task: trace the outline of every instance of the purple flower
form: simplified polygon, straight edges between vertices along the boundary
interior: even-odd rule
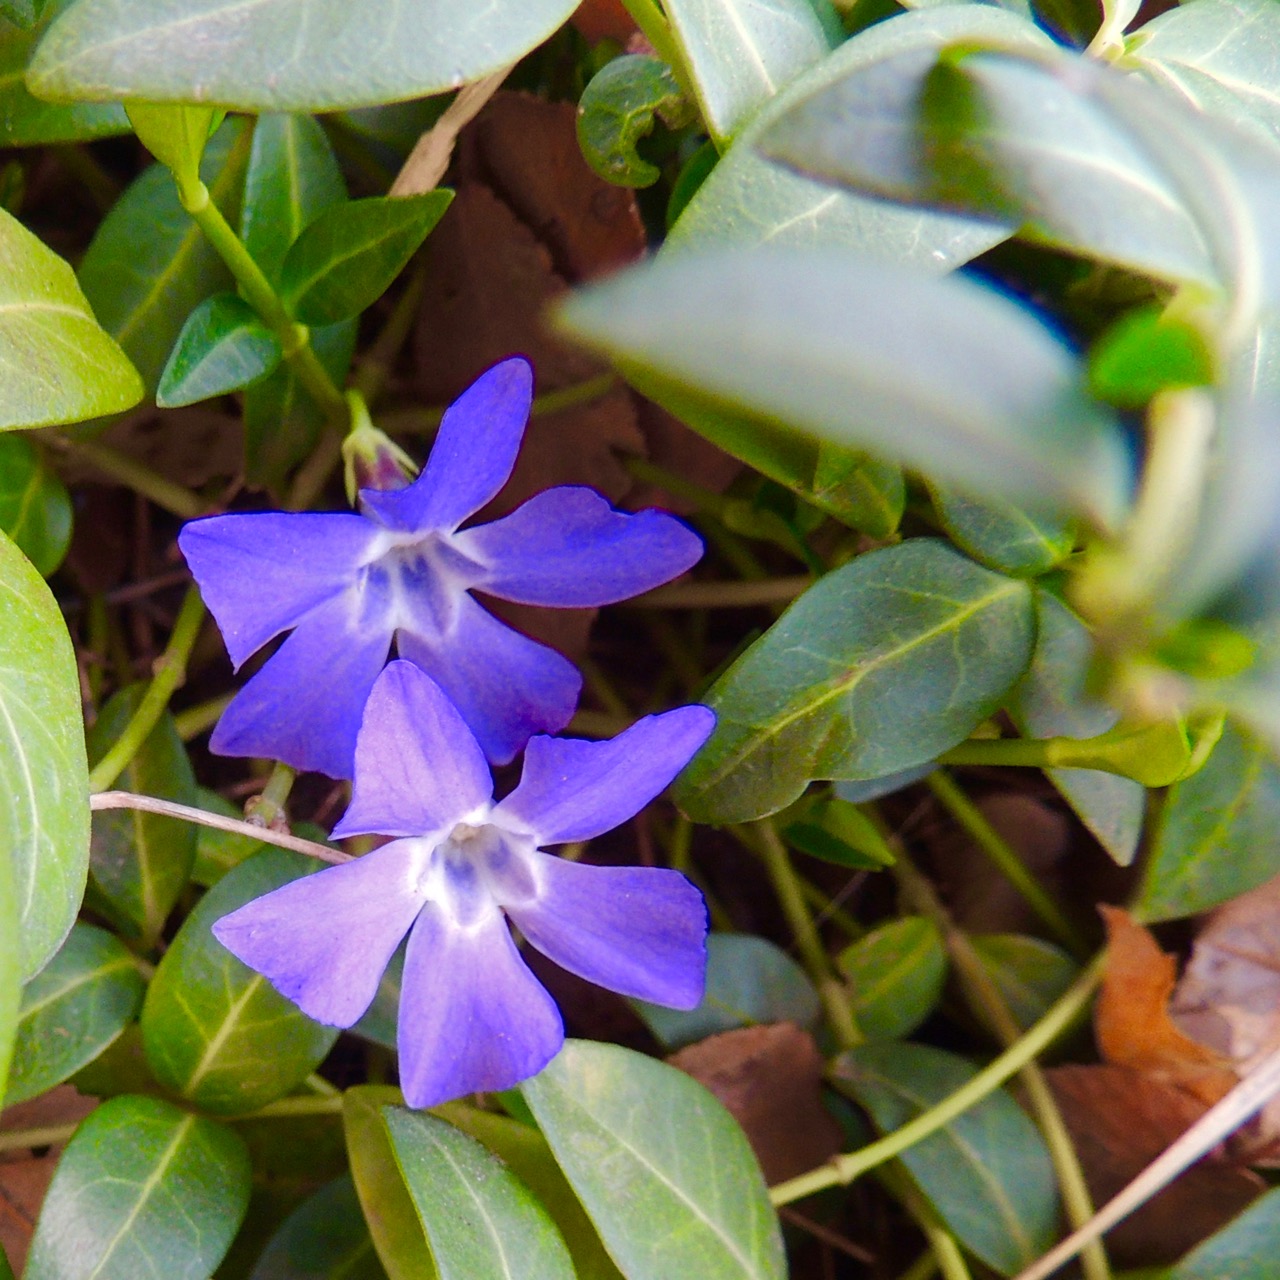
[[[372,853],[288,884],[218,920],[212,930],[221,943],[313,1018],[329,1025],[352,1026],[371,1003],[384,969],[406,932],[409,936],[400,1000],[398,1036],[402,1089],[410,1106],[427,1107],[472,1091],[505,1089],[539,1071],[563,1044],[563,1024],[554,1002],[520,958],[504,918],[508,916],[529,943],[571,972],[626,995],[685,1010],[700,1002],[705,977],[707,916],[700,894],[680,873],[664,869],[591,866],[542,853],[542,846],[590,839],[628,819],[664,788],[707,738],[715,721],[709,708],[689,706],[640,720],[616,738],[600,742],[534,737],[528,744],[520,785],[496,805],[485,754],[448,698],[415,665],[395,660],[379,677],[371,693],[356,747],[353,799],[334,835],[379,833],[398,837]]]
[[[543,491],[500,520],[466,529],[458,527],[499,492],[514,468],[533,392],[529,363],[513,357],[486,371],[447,411],[422,476],[405,489],[360,492],[361,513],[252,513],[210,517],[187,524],[178,540],[237,668],[271,639],[292,628],[282,646],[233,699],[215,730],[210,745],[219,754],[265,756],[336,777],[349,777],[364,702],[391,649],[428,673],[452,699],[492,762],[509,762],[534,732],[556,731],[569,722],[582,680],[568,659],[499,622],[471,597],[471,589],[524,604],[582,608],[612,603],[664,583],[692,566],[702,554],[701,540],[682,523],[659,510],[621,514],[593,489],[565,486]]]

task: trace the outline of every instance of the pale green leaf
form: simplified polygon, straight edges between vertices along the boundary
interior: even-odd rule
[[[59,567],[70,544],[73,516],[70,495],[58,475],[46,465],[43,456],[21,434],[0,435],[0,528],[9,536],[42,576],[47,577]]]

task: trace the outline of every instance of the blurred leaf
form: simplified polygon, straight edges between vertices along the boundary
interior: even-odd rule
[[[664,8],[700,105],[706,126],[717,143],[724,144],[776,92],[830,52],[829,37],[809,0],[669,0]]]
[[[453,0],[369,0],[355,7],[343,0],[259,0],[249,8],[237,0],[79,0],[44,40],[34,60],[30,78],[33,91],[52,98],[127,99],[190,101],[198,88],[200,99],[248,111],[316,111],[387,102],[443,92],[512,64],[554,32],[576,8],[576,0],[526,0],[476,21],[476,11]]]
[[[70,266],[6,212],[0,209],[0,358],[6,370],[5,395],[0,411],[0,429],[73,422],[132,407],[143,395],[140,377],[118,345],[96,320]]]
[[[357,316],[384,293],[444,213],[453,197],[453,192],[439,189],[420,195],[392,198],[376,197],[328,206],[310,221],[286,253],[279,278],[282,299],[292,315],[305,324],[328,325]]]
[[[63,942],[81,905],[89,859],[88,779],[76,661],[62,615],[46,584],[9,539],[0,533],[0,579],[6,603],[0,628],[0,646],[7,657],[0,675],[0,774],[8,781],[0,793],[0,936],[0,1066],[5,1062],[21,983],[38,973]],[[15,939],[17,946],[17,974],[13,970]]]
[[[1194,1249],[1166,1272],[1161,1273],[1160,1280],[1269,1280],[1274,1258],[1280,1248],[1280,1189],[1271,1189],[1215,1234]]]
[[[39,10],[37,6],[37,0],[0,0],[0,15],[6,20],[24,29],[30,28],[37,20],[39,16]]]
[[[928,1017],[939,1001],[949,965],[938,927],[924,917],[908,916],[876,928],[846,948],[838,957],[838,966],[850,987],[850,1008],[859,1031],[869,1039],[898,1039],[906,1036]]]
[[[579,102],[576,133],[585,160],[599,176],[620,186],[647,187],[658,181],[662,171],[639,154],[636,145],[653,131],[656,115],[682,111],[685,105],[681,90],[669,67],[658,58],[645,55],[629,55],[613,59],[591,78]]]
[[[57,955],[24,987],[6,1102],[11,1104],[37,1096],[69,1078],[96,1057],[123,1032],[141,1007],[145,984],[133,954],[113,935],[90,924],[76,923]]]
[[[0,528],[9,536],[42,576],[47,578],[59,567],[70,543],[73,517],[70,497],[65,486],[54,471],[45,466],[42,455],[21,435],[0,435]]]
[[[568,1040],[556,1059],[520,1088],[553,1151],[613,1257],[629,1280],[670,1280],[674,1276],[697,1276],[702,1280],[746,1280],[786,1275],[779,1225],[757,1165],[742,1131],[709,1092],[673,1067],[614,1045]],[[695,1146],[687,1140],[691,1133],[699,1135]]]
[[[193,882],[208,889],[234,867],[266,847],[263,842],[250,837],[201,825],[196,825],[196,856],[191,876]],[[226,800],[218,793],[203,787],[198,787],[195,802],[199,807],[213,813],[242,820],[244,816],[242,809]]]
[[[225,113],[208,106],[179,106],[132,102],[126,105],[126,113],[139,139],[153,156],[170,170],[181,188],[192,186],[199,180],[200,165],[205,148],[212,133],[223,120]]]
[[[146,949],[154,944],[190,875],[195,858],[196,834],[188,822],[129,809],[103,810],[93,814],[91,868],[93,884],[105,900],[101,905],[130,937],[137,938]],[[191,805],[196,800],[196,785],[190,762],[171,715],[166,711],[122,773],[117,784],[122,789]],[[107,753],[134,714],[147,686],[137,683],[111,696],[88,733],[88,756],[94,764]]]
[[[1280,873],[1280,768],[1269,746],[1229,722],[1206,764],[1195,774],[1169,788],[1134,910],[1145,921],[1156,921],[1195,915],[1244,893]]]
[[[224,1255],[245,1213],[252,1175],[242,1139],[217,1122],[188,1113],[160,1099],[124,1096],[104,1102],[81,1124],[61,1157],[37,1224],[24,1276],[25,1280],[133,1280],[149,1274],[171,1280],[206,1280]]]
[[[803,1027],[814,1027],[821,1011],[818,995],[801,966],[772,942],[751,934],[712,933],[707,940],[708,958],[706,986],[702,1002],[690,1011],[675,1010],[638,1000],[629,1001],[665,1049],[672,1051],[726,1030],[754,1024],[791,1021]]]
[[[1065,992],[1078,975],[1079,967],[1071,957],[1057,947],[1039,938],[1014,934],[993,934],[972,937],[973,945],[1018,1025],[1024,1030],[1040,1019]]]
[[[1006,1091],[999,1089],[940,1131],[907,1149],[899,1158],[957,1239],[989,1266],[1007,1276],[1030,1264],[1052,1245],[1059,1210],[1052,1164],[1039,1131]],[[934,1048],[904,1042],[888,1041],[861,1046],[840,1056],[834,1071],[834,1083],[866,1109],[881,1132],[891,1132],[951,1095],[977,1072],[961,1058]]]
[[[441,1280],[472,1280],[477,1277],[495,1280],[574,1280],[574,1268],[556,1226],[534,1196],[505,1165],[476,1141],[441,1119],[395,1107],[383,1107],[382,1114],[399,1167],[428,1239]]]
[[[390,1280],[436,1280],[438,1273],[412,1198],[401,1176],[383,1114],[383,1108],[403,1103],[399,1090],[387,1087],[366,1085],[347,1089],[343,1095],[343,1120],[353,1179],[375,1248]]]
[[[681,808],[698,821],[742,821],[766,815],[793,801],[811,779],[878,777],[931,759],[962,740],[997,708],[1030,659],[1034,636],[1033,604],[1027,584],[984,570],[938,540],[916,539],[862,556],[822,578],[789,608],[780,620],[717,680],[705,699],[719,717],[712,738],[681,776],[676,795]]]
[[[1208,385],[1214,381],[1213,357],[1205,335],[1198,327],[1169,314],[1159,307],[1146,307],[1124,314],[1095,342],[1089,357],[1089,381],[1092,392],[1099,398],[1123,408],[1141,408],[1158,392],[1170,388]]]
[[[945,531],[961,549],[987,567],[1018,577],[1034,577],[1048,572],[1071,554],[1076,540],[1076,530],[1071,520],[1033,515],[1009,503],[991,499],[977,500],[942,485],[934,484],[929,487],[933,503]]]
[[[278,339],[246,302],[233,293],[218,293],[202,301],[186,320],[161,376],[156,393],[156,404],[165,408],[187,405],[242,388],[266,377],[279,365],[283,353]]]
[[[1035,595],[1037,618],[1036,646],[1026,675],[1017,687],[1007,710],[1023,736],[1090,738],[1106,732],[1118,724],[1118,712],[1087,694],[1087,681],[1094,650],[1090,634],[1078,617],[1051,593],[1038,589]],[[1145,788],[1130,778],[1097,770],[1052,769],[1045,772],[1089,830],[1119,865],[1131,863],[1141,835],[1146,801]]]
[[[1039,320],[1007,299],[967,279],[930,276],[836,251],[683,254],[623,273],[574,297],[558,313],[559,324],[574,337],[608,353],[647,393],[655,377],[683,393],[710,398],[719,412],[754,416],[904,463],[983,496],[1072,511],[1107,525],[1125,508],[1129,466],[1121,434],[1109,412],[1085,398],[1075,356]],[[717,441],[748,461],[755,442],[731,430]],[[681,408],[660,390],[654,396],[682,417]]]
[[[892,855],[887,852],[884,840],[870,819],[848,800],[837,794],[804,801],[789,811],[782,835],[792,846],[814,857],[852,869],[879,870],[892,864]]]
[[[896,792],[919,781],[932,772],[935,766],[932,762],[872,779],[839,781],[834,788],[835,795],[853,804],[862,804]]]
[[[842,448],[821,440],[818,444],[817,461],[808,498],[826,512],[852,527],[877,538],[888,538],[896,531],[905,508],[906,490],[901,468],[881,461],[864,452]]]
[[[273,847],[255,855],[222,877],[187,917],[155,971],[142,1012],[141,1025],[148,1062],[160,1083],[214,1115],[251,1112],[290,1092],[324,1060],[339,1031],[312,1021],[256,972],[235,958],[210,932],[213,922],[248,902],[317,869],[318,863],[302,854]]]
[[[344,1175],[322,1188],[289,1215],[260,1257],[248,1280],[384,1280],[385,1273],[378,1260],[350,1176]]]

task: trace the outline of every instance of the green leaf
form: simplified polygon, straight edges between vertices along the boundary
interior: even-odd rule
[[[384,1280],[385,1273],[378,1260],[350,1176],[344,1175],[328,1184],[293,1211],[273,1236],[258,1260],[248,1280]]]
[[[708,958],[705,993],[699,1005],[688,1011],[675,1010],[634,999],[630,1002],[662,1045],[670,1052],[715,1034],[743,1026],[791,1020],[802,1027],[814,1027],[820,1014],[820,999],[803,969],[787,954],[768,940],[751,934],[712,933],[707,942]]]
[[[1270,1280],[1276,1254],[1280,1247],[1280,1189],[1271,1189],[1257,1199],[1229,1223],[1186,1255],[1162,1276],[1162,1280]]]
[[[345,0],[152,0],[79,0],[51,30],[33,60],[29,84],[40,96],[99,100],[204,101],[249,111],[316,111],[382,103],[444,92],[512,64],[554,32],[576,8],[576,0],[530,0],[482,15],[455,0],[371,0],[354,7]]]
[[[19,984],[37,974],[62,943],[79,911],[89,862],[88,786],[79,685],[75,657],[62,615],[46,584],[8,538],[0,534],[0,583],[5,603],[0,630],[0,773],[7,781],[0,793],[0,934],[7,941],[0,949],[0,1011],[11,1000],[16,1015]],[[10,947],[17,938],[20,975],[9,985]],[[8,1044],[8,1036],[0,1030],[0,1045]],[[1,1030],[9,1020],[0,1012]]]
[[[1280,770],[1270,746],[1229,722],[1204,767],[1188,778],[1173,785],[1167,795],[1134,911],[1141,920],[1154,921],[1192,916],[1249,891],[1280,873]]]
[[[1078,975],[1079,967],[1071,957],[1059,948],[1039,938],[1014,934],[973,936],[972,944],[1018,1025],[1024,1030],[1040,1019],[1065,992]]]
[[[828,795],[804,801],[788,812],[786,825],[782,833],[789,844],[811,856],[852,869],[880,870],[892,864],[892,855],[887,851],[883,838],[871,820],[846,798],[839,795]]]
[[[817,460],[810,491],[806,496],[823,510],[852,527],[877,538],[889,538],[896,530],[905,509],[906,487],[901,468],[881,461],[863,452],[841,448],[826,441],[819,441]]]
[[[908,916],[876,928],[846,948],[838,957],[838,966],[850,987],[850,1007],[859,1031],[869,1039],[895,1039],[907,1036],[929,1016],[939,1002],[948,967],[947,956],[937,927],[924,917]]]
[[[93,884],[102,900],[96,904],[110,915],[128,935],[149,948],[158,937],[173,906],[188,881],[195,857],[196,837],[194,828],[184,821],[128,809],[101,810],[93,815],[91,868]],[[196,800],[196,786],[190,762],[171,715],[165,712],[116,783],[122,789],[191,805]],[[146,687],[138,683],[114,695],[101,710],[88,735],[89,758],[95,764],[113,744],[135,712]]]
[[[133,361],[151,394],[186,318],[205,297],[230,285],[230,273],[180,204],[171,174],[158,164],[145,170],[129,187],[100,224],[79,268],[80,282],[100,321]],[[228,121],[209,143],[201,170],[213,201],[230,218],[234,212],[245,158],[240,139],[245,137],[241,121]]]
[[[1154,305],[1129,312],[1116,321],[1094,344],[1089,357],[1089,383],[1094,395],[1121,408],[1142,408],[1156,393],[1169,388],[1207,385],[1215,381],[1214,359],[1202,329]]]
[[[751,415],[898,461],[983,496],[1073,511],[1104,525],[1113,523],[1125,505],[1129,462],[1112,414],[1084,396],[1077,359],[1064,344],[1025,309],[969,279],[931,276],[836,251],[683,254],[624,272],[573,297],[557,316],[569,334],[610,355],[628,378],[654,379],[711,399],[721,412]]]
[[[929,760],[961,741],[997,708],[1030,659],[1034,636],[1033,602],[1027,584],[984,570],[938,540],[918,539],[860,557],[818,581],[713,685],[706,699],[719,718],[713,736],[682,775],[677,788],[677,802],[695,821],[742,821],[763,816],[791,802],[814,779],[877,777]]]
[[[1032,514],[1012,504],[991,499],[977,500],[943,485],[934,484],[929,487],[933,504],[944,529],[957,545],[976,560],[997,571],[1020,577],[1034,577],[1048,572],[1072,553],[1076,539],[1074,522],[1067,519]]]
[[[247,1207],[252,1172],[242,1139],[215,1121],[188,1113],[160,1099],[124,1095],[103,1103],[79,1126],[60,1159],[41,1210],[23,1280],[137,1280],[141,1275],[164,1276],[166,1280],[207,1280],[231,1243]]]
[[[601,178],[618,185],[640,188],[650,186],[660,178],[661,170],[638,153],[636,145],[653,131],[656,116],[682,112],[685,106],[682,92],[669,67],[658,58],[645,55],[629,55],[612,60],[591,78],[579,102],[577,121],[577,141],[588,164]]]
[[[133,102],[126,105],[126,112],[137,136],[156,159],[172,172],[181,190],[195,185],[199,180],[200,163],[210,137],[226,114],[211,107],[161,105],[142,102]]]
[[[71,0],[49,0],[35,25],[24,23],[11,12],[0,18],[0,137],[7,146],[27,146],[85,140],[129,132],[129,122],[119,104],[53,103],[34,97],[25,86],[25,74],[32,52],[52,20]]]
[[[556,1226],[529,1190],[478,1142],[442,1120],[396,1107],[383,1107],[382,1114],[399,1167],[422,1224],[441,1280],[574,1280],[574,1268]]]
[[[1087,683],[1094,650],[1090,634],[1078,617],[1051,592],[1036,590],[1037,641],[1030,665],[1007,710],[1022,735],[1035,738],[1064,737],[1087,739],[1109,731],[1119,722],[1118,712],[1088,694]],[[1130,778],[1098,770],[1050,769],[1045,772],[1083,822],[1116,862],[1127,866],[1135,856],[1142,829],[1146,800],[1144,786]]]
[[[2,1247],[0,1247],[0,1280],[14,1280],[14,1274]]]
[[[251,837],[202,825],[196,825],[196,856],[191,876],[193,882],[208,889],[228,872],[251,856],[267,847],[265,843]],[[195,802],[199,808],[224,816],[243,820],[243,810],[216,792],[203,787],[198,787]]]
[[[156,394],[157,405],[168,408],[190,404],[239,389],[265,378],[279,365],[283,354],[279,341],[251,307],[235,294],[221,293],[205,299],[187,318],[160,378]]]
[[[92,925],[77,923],[54,958],[23,990],[7,1099],[9,1104],[32,1098],[63,1082],[95,1058],[122,1033],[141,1007],[145,984],[133,954],[113,935]]]
[[[316,861],[296,852],[273,848],[258,853],[226,874],[203,898],[184,923],[163,957],[149,986],[140,1021],[148,1062],[157,1079],[178,1095],[215,1114],[240,1114],[256,1110],[291,1091],[323,1061],[339,1032],[314,1022],[270,986],[266,979],[235,958],[210,933],[212,923],[246,903],[317,869]]]
[[[70,496],[57,474],[45,465],[43,457],[24,436],[16,435],[0,436],[0,526],[44,578],[50,576],[62,562],[70,543],[73,516]]]
[[[343,1096],[343,1120],[353,1179],[375,1248],[390,1280],[436,1280],[438,1273],[413,1201],[401,1175],[383,1115],[383,1108],[404,1102],[398,1090],[389,1087],[364,1085],[347,1089]]]
[[[305,228],[286,253],[280,279],[282,299],[292,315],[305,324],[328,325],[357,316],[383,294],[445,212],[454,193],[439,189],[420,195],[401,197],[376,197],[333,205],[321,211]]]
[[[402,943],[395,951],[380,980],[372,1003],[356,1024],[350,1029],[352,1033],[393,1051],[397,1050],[398,1016],[399,1003],[406,949],[406,944]]]
[[[36,0],[0,0],[0,14],[5,20],[25,29],[30,28],[37,20],[39,15]]]
[[[961,1115],[947,1127],[910,1147],[899,1158],[959,1242],[998,1272],[1009,1275],[1029,1265],[1052,1245],[1057,1223],[1056,1183],[1047,1148],[1033,1123],[1006,1092],[1000,1089]],[[911,1043],[889,1041],[861,1046],[837,1059],[833,1082],[868,1111],[880,1132],[889,1133],[954,1093],[977,1073],[967,1061],[940,1050]]]
[[[742,1131],[709,1091],[673,1067],[614,1045],[569,1040],[555,1060],[520,1088],[556,1156],[618,1266],[629,1280],[669,1280],[676,1276],[697,1276],[702,1280],[745,1280],[786,1275],[779,1226],[756,1162]]]
[[[142,382],[123,351],[95,319],[70,267],[8,213],[0,209],[0,361],[6,369],[5,394],[0,411],[0,429],[73,422],[131,407],[143,396]]]
[[[809,0],[668,0],[664,8],[700,105],[704,121],[713,138],[722,146],[769,98],[828,53],[830,46],[826,32]]]

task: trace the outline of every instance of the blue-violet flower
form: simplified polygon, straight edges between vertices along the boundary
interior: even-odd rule
[[[507,915],[529,943],[574,974],[624,994],[685,1010],[698,1004],[705,979],[707,915],[701,895],[673,869],[591,866],[541,852],[546,845],[587,840],[626,820],[663,789],[710,734],[715,716],[699,705],[644,718],[612,740],[593,742],[535,736],[528,745],[519,786],[495,805],[490,774],[482,749],[448,698],[414,664],[393,660],[373,687],[357,742],[352,803],[333,833],[337,836],[377,833],[397,837],[372,853],[288,884],[234,911],[212,926],[217,939],[311,1017],[328,1025],[352,1026],[371,1003],[386,965],[406,933],[409,937],[400,998],[398,1036],[402,1090],[409,1105],[423,1108],[473,1091],[506,1089],[540,1070],[559,1051],[565,1032],[556,1005],[520,957],[504,919]]]
[[[280,648],[234,698],[214,731],[210,747],[219,754],[265,756],[336,777],[351,777],[355,741],[366,699],[392,648],[429,674],[448,693],[493,763],[509,762],[534,732],[555,732],[568,722],[576,705],[582,677],[564,656],[501,623],[477,603],[470,590],[533,606],[590,607],[619,601],[670,580],[695,563],[703,551],[699,538],[678,519],[653,509],[625,515],[588,487],[562,486],[539,493],[504,518],[464,529],[459,526],[498,493],[513,469],[531,404],[532,372],[526,360],[511,357],[485,372],[447,411],[421,477],[403,489],[360,492],[361,513],[241,513],[204,518],[185,525],[178,541],[237,668],[272,638],[293,629]]]

